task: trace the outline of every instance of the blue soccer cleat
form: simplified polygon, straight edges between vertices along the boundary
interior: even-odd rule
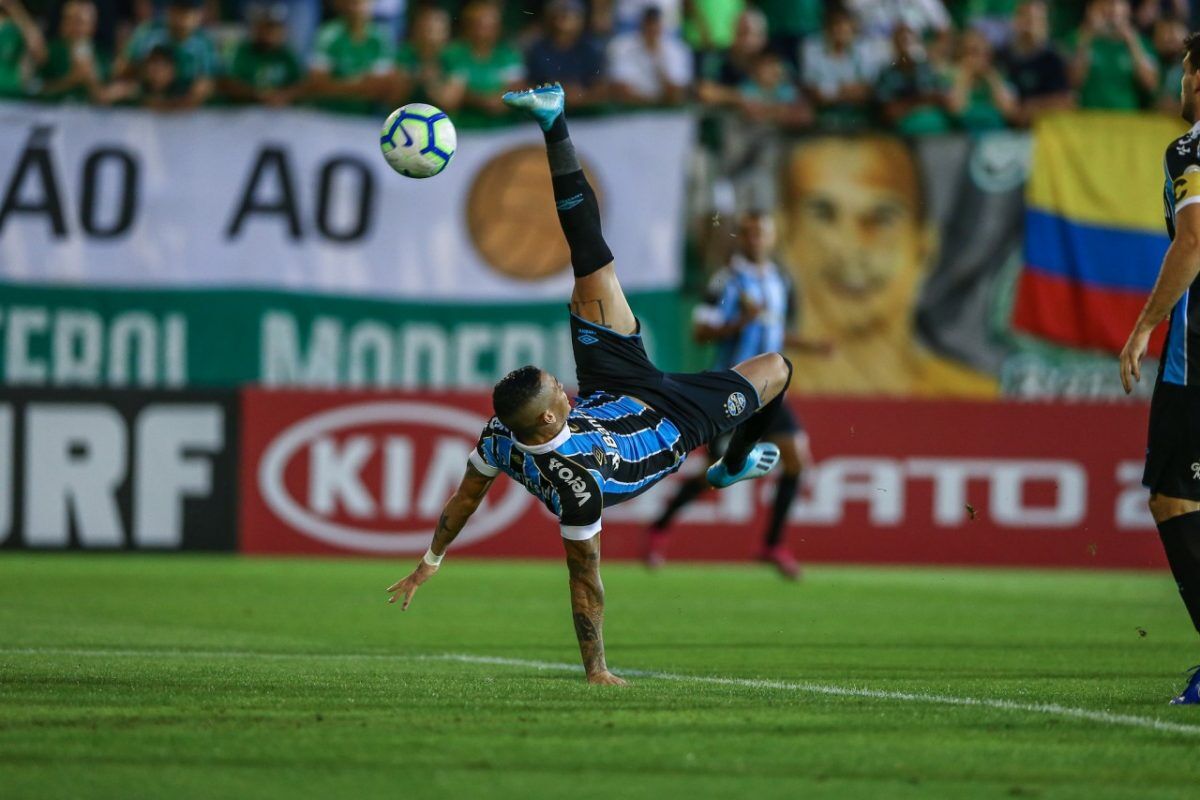
[[[537,121],[543,131],[549,131],[555,121],[565,110],[565,94],[561,84],[556,82],[521,91],[505,93],[502,97],[502,102],[509,107],[526,112]]]
[[[1200,705],[1200,666],[1191,667],[1191,674],[1187,685],[1181,693],[1170,701],[1170,705]]]
[[[754,446],[748,455],[742,468],[734,473],[730,473],[724,462],[724,458],[720,459],[707,470],[706,476],[709,484],[716,488],[724,488],[741,481],[759,478],[765,476],[779,463],[780,453],[778,446],[768,442],[760,442]]]

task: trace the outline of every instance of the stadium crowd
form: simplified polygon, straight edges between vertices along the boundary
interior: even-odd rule
[[[749,122],[785,130],[852,130],[878,125],[909,135],[1023,126],[1042,109],[1070,107],[1128,110],[1155,108],[1173,112],[1178,99],[1182,40],[1193,12],[1187,0],[1098,0],[1050,3],[1040,0],[576,0],[332,0],[195,0],[0,0],[0,97],[133,105],[179,111],[207,104],[248,103],[282,106],[300,103],[348,113],[377,113],[411,100],[431,102],[453,113],[460,126],[486,126],[505,121],[508,112],[497,99],[503,89],[556,80],[569,87],[573,110],[690,104],[738,110]]]

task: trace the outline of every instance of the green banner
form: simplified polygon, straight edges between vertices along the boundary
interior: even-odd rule
[[[247,384],[302,387],[484,388],[518,365],[536,362],[570,382],[574,372],[565,303],[482,305],[394,302],[335,296],[247,290],[158,290],[88,289],[2,284],[0,288],[0,383],[11,386],[161,387],[229,387]],[[663,369],[681,369],[683,323],[680,299],[674,292],[631,293],[630,301],[642,321],[648,349]]]

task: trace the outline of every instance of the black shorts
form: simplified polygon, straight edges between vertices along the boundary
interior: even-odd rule
[[[689,451],[709,442],[749,418],[760,406],[757,390],[743,376],[732,370],[708,371],[696,373],[666,373],[656,368],[647,355],[640,334],[626,336],[604,327],[586,321],[572,314],[570,318],[572,341],[580,396],[586,397],[598,392],[631,396],[649,405],[673,423],[680,431],[685,449]]]
[[[1155,387],[1151,403],[1146,461],[1143,484],[1154,493],[1177,498],[1200,501],[1200,387],[1180,386],[1159,381]]]
[[[794,435],[804,431],[803,423],[787,403],[782,403],[775,417],[768,426],[763,438]],[[711,440],[708,446],[709,454],[714,460],[723,456],[728,445],[731,432],[727,432]]]

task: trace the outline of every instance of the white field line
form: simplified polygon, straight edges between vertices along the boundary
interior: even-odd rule
[[[822,684],[684,674],[632,669],[616,669],[621,675],[661,680],[824,696],[886,700],[895,702],[985,708],[1083,720],[1110,726],[1132,727],[1171,733],[1200,735],[1200,725],[1181,723],[1145,717],[1045,703],[1023,703],[1010,700],[883,690]],[[443,661],[544,671],[581,672],[583,667],[576,664],[454,653],[419,655],[376,653],[280,653],[240,651],[76,648],[0,648],[0,655],[48,655],[94,657],[176,658],[275,660],[367,661]]]

